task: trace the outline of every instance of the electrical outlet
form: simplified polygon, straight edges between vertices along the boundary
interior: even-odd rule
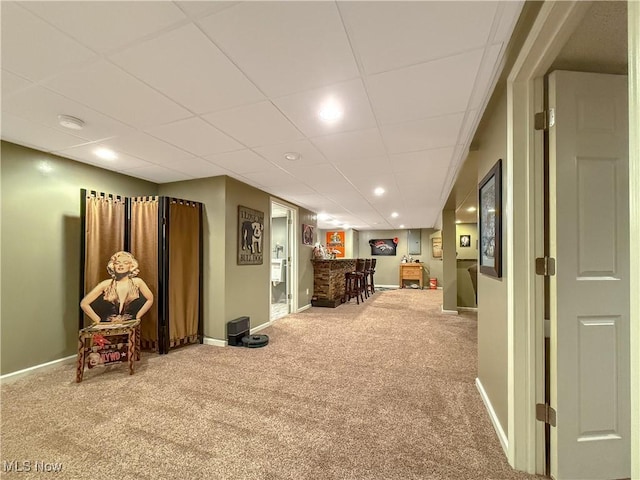
[[[306,291],[306,295],[309,295],[309,290],[307,287]]]

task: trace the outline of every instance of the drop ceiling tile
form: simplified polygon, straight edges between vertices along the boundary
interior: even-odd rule
[[[114,118],[124,123],[140,128],[166,123],[190,116],[188,111],[117,67],[105,61],[101,60],[81,70],[73,72],[68,72],[43,83],[48,87],[68,97]]]
[[[336,84],[325,87],[274,99],[273,101],[292,122],[306,135],[311,137],[376,127],[376,123],[366,91],[360,79]],[[343,116],[339,121],[328,123],[321,120],[319,113],[323,105],[330,102],[338,106],[343,112]]]
[[[282,96],[358,77],[359,73],[337,9],[334,2],[243,2],[238,5],[202,19],[199,23],[207,34],[258,87],[270,97]]]
[[[174,3],[188,15],[193,18],[196,18],[205,14],[209,14],[226,9],[238,3],[234,1],[209,1],[196,0],[192,1],[175,1]]]
[[[205,159],[208,161],[233,172],[238,173],[246,177],[248,172],[260,172],[271,168],[275,169],[277,168],[266,160],[250,150],[246,149],[227,153],[206,156]],[[278,169],[284,175],[286,174]]]
[[[475,83],[472,95],[469,104],[469,108],[479,108],[483,107],[485,102],[487,102],[492,92],[498,77],[503,68],[502,60],[503,52],[503,44],[499,43],[487,47],[484,54]]]
[[[2,98],[2,103],[4,108],[4,104],[11,95],[23,89],[33,85],[31,81],[14,74],[2,68],[1,76]]]
[[[453,160],[454,147],[446,147],[435,149],[427,150],[391,155],[391,171],[405,177],[414,177],[413,172],[428,170],[434,168],[448,168]]]
[[[312,142],[329,161],[339,163],[344,160],[369,158],[386,155],[386,150],[378,129],[369,129],[359,131],[342,133],[315,138],[311,139]]]
[[[228,170],[199,158],[192,158],[188,159],[182,160],[180,162],[169,165],[172,170],[176,170],[192,178],[204,178],[225,175],[229,174]]]
[[[171,2],[107,1],[65,2],[36,1],[24,3],[27,8],[90,48],[102,53],[124,46],[139,39],[159,31],[186,18],[183,12]]]
[[[300,139],[304,136],[269,100],[253,104],[208,114],[203,116],[204,119],[214,125],[222,131],[235,138],[248,147],[254,147],[281,143]]]
[[[262,100],[264,96],[224,54],[192,23],[113,55],[109,58],[124,69],[160,91],[195,113],[204,113],[229,108]]]
[[[160,164],[170,166],[173,164],[193,157],[193,155],[155,138],[147,134],[138,132],[134,134],[121,137],[114,137],[103,142],[110,148],[120,152],[124,152],[155,164]]]
[[[283,185],[279,186],[277,194],[280,196],[285,195],[289,196],[294,195],[305,195],[317,193],[313,189],[304,184],[300,183],[292,183],[294,184]]]
[[[2,22],[1,34],[2,44],[2,68],[34,81],[38,81],[60,72],[65,68],[76,65],[96,57],[96,54],[68,36],[64,34],[23,8],[28,2],[13,3],[15,2],[1,2]]]
[[[458,2],[342,2],[338,4],[354,47],[367,74],[382,72],[448,56],[476,48],[484,46],[488,39],[498,2],[474,1]]]
[[[431,149],[455,145],[456,144],[464,116],[462,113],[440,117],[431,118],[381,127],[381,132],[390,154],[408,152]]]
[[[155,165],[138,168],[133,168],[123,173],[147,180],[157,183],[166,183],[179,181],[190,180],[192,177],[166,167]]]
[[[35,86],[18,92],[3,101],[2,107],[3,111],[15,114],[34,122],[93,141],[107,138],[112,136],[132,134],[135,130],[131,127],[126,125],[59,94],[40,86]],[[58,118],[60,114],[73,116],[85,122],[83,129],[76,131],[70,130],[60,125]]]
[[[364,159],[344,158],[334,162],[334,164],[338,170],[348,177],[361,175],[365,172],[374,171],[384,172],[390,170],[390,165],[389,158],[385,155],[383,156],[378,156]]]
[[[525,2],[522,0],[512,0],[514,1],[502,2],[501,1],[496,16],[499,17],[497,26],[493,34],[491,41],[496,42],[507,42],[512,34]]]
[[[244,149],[244,146],[201,119],[197,117],[193,117],[188,119],[153,128],[147,129],[148,133],[173,145],[197,156],[203,156]]]
[[[2,139],[10,142],[48,152],[54,151],[70,147],[87,142],[87,140],[80,137],[53,129],[8,113],[2,113]]]
[[[289,171],[294,171],[299,169],[322,164],[327,164],[325,157],[318,151],[316,147],[307,140],[298,140],[274,145],[253,148],[252,150],[263,157]],[[300,159],[296,161],[291,161],[284,158],[286,152],[300,153]]]
[[[386,125],[464,111],[467,107],[482,56],[483,49],[462,54],[368,77],[367,85],[372,103],[381,125]]]
[[[97,142],[86,144],[58,151],[56,154],[94,165],[106,169],[114,171],[120,171],[134,168],[147,167],[151,166],[151,163],[121,151],[116,150],[117,158],[110,160],[105,160],[100,158],[95,155],[94,151],[101,147],[114,149],[111,145],[105,142]]]
[[[269,188],[292,185],[296,185],[298,182],[295,178],[274,166],[269,164],[268,168],[258,172],[251,172],[242,174],[244,177],[255,181],[264,186]]]

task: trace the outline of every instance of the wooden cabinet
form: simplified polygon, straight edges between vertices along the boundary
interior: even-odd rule
[[[404,280],[418,280],[420,288],[423,289],[423,263],[408,263],[400,264],[399,280],[399,284],[400,288],[404,288]]]

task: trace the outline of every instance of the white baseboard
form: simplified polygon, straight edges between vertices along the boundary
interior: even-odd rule
[[[0,382],[13,381],[40,370],[45,370],[57,365],[60,364],[72,363],[76,361],[77,355],[75,354],[70,356],[38,365],[14,372],[0,376]]]
[[[399,285],[390,285],[376,284],[375,283],[374,288],[381,287],[379,288],[395,289],[399,289]]]
[[[227,341],[223,340],[221,340],[205,336],[204,338],[203,336],[203,344],[215,346],[220,347],[226,347],[227,345]]]
[[[296,313],[299,313],[306,310],[311,308],[312,307],[311,303],[308,304],[302,307],[298,308],[298,309]]]
[[[253,334],[258,332],[272,325],[273,323],[273,321],[268,321],[270,322],[266,322],[256,327],[250,329],[250,334]]]
[[[443,305],[441,305],[441,313],[449,315],[458,315],[458,310],[445,310],[443,307]]]
[[[478,308],[476,307],[457,307],[458,311],[464,311],[477,312],[478,310]]]
[[[483,387],[481,382],[479,378],[476,378],[476,386],[478,390],[489,415],[502,447],[506,458],[508,456],[508,438],[503,429],[487,394]]]

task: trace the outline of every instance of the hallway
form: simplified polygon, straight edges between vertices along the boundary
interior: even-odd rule
[[[513,471],[508,465],[474,383],[476,375],[476,321],[473,312],[454,316],[440,314],[441,291],[405,289],[379,292],[359,306],[355,302],[335,308],[313,308],[284,318],[261,332],[270,335],[268,347],[253,349],[199,345],[182,348],[163,356],[146,353],[133,376],[127,376],[125,367],[117,366],[86,371],[84,383],[74,384],[74,365],[63,365],[2,385],[2,460],[36,459],[64,464],[59,478],[327,479],[525,479],[537,477]]]

